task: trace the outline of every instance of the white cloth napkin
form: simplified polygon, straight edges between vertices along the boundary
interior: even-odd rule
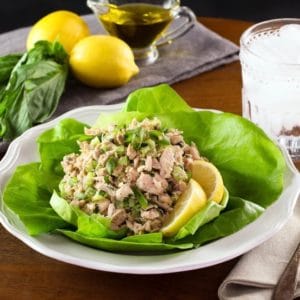
[[[294,252],[300,240],[300,199],[298,199],[293,216],[289,220],[285,226],[273,237],[243,256],[224,281],[219,288],[218,295],[221,300],[269,300],[272,296],[273,290],[286,266]],[[294,297],[300,297],[300,272],[298,272],[298,281],[296,291]]]

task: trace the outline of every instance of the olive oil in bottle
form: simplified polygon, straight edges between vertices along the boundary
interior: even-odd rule
[[[110,5],[107,13],[100,15],[99,18],[108,33],[121,39],[127,43],[132,48],[144,48],[150,46],[162,33],[172,20],[172,15],[170,10],[159,6],[143,3],[133,3],[118,6]]]

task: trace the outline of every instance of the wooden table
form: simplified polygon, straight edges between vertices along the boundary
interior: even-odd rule
[[[109,273],[91,270],[59,262],[41,255],[31,249],[9,234],[0,226],[0,300],[13,299],[39,299],[43,300],[48,299],[131,299],[194,299],[209,300],[218,299],[217,294],[218,287],[237,262],[238,258],[215,266],[194,271],[173,274],[140,276]],[[183,98],[187,100],[189,104],[195,107],[210,108],[241,114],[241,74],[239,61],[229,65],[223,66],[215,70],[178,83],[173,86]],[[221,19],[205,18],[199,18],[201,22],[209,28],[238,44],[240,35],[251,23],[247,22]]]

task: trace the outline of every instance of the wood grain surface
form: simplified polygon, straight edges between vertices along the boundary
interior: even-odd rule
[[[130,275],[109,273],[86,269],[56,261],[39,254],[28,247],[12,236],[0,226],[0,300],[13,299],[92,299],[127,299],[131,300],[140,299],[194,299],[209,300],[218,299],[216,290],[238,260],[238,258],[215,266],[194,271],[173,274],[159,275]],[[241,114],[241,77],[240,66],[238,61],[173,85],[177,92],[194,107],[211,108]],[[204,25],[225,37],[238,44],[241,33],[252,24],[242,21],[207,18],[198,18]]]

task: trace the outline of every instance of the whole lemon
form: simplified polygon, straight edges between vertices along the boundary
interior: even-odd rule
[[[74,13],[69,11],[62,10],[60,11],[56,11],[47,15],[38,21],[32,28],[29,33],[27,40],[27,50],[31,49],[37,41],[42,40],[46,40],[52,42],[56,40],[60,42],[63,46],[68,54],[70,53],[73,47],[78,41],[87,36],[91,34],[90,33],[88,26],[84,20],[78,15]]]
[[[78,80],[87,85],[94,87],[108,88],[117,87],[125,84],[135,75],[140,71],[134,61],[134,56],[132,50],[125,42],[118,38],[107,35],[92,35],[81,40],[76,44],[71,52],[69,62],[74,75]]]

